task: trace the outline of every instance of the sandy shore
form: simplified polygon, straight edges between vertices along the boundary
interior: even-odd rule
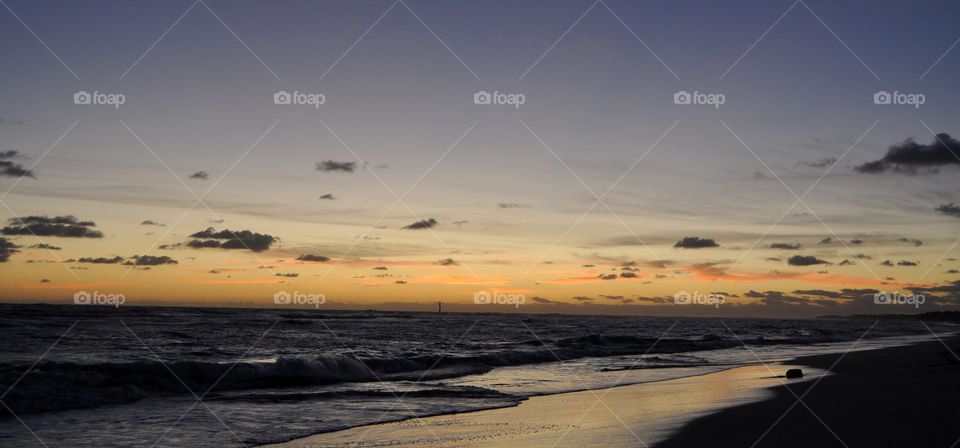
[[[271,447],[297,448],[316,447],[424,447],[461,447],[468,446],[525,447],[543,446],[572,447],[592,446],[629,447],[649,445],[666,437],[693,417],[710,413],[722,408],[756,401],[773,395],[768,389],[784,380],[772,377],[770,370],[762,366],[748,366],[700,376],[596,390],[533,397],[514,407],[438,416],[360,427],[307,437]],[[769,366],[781,375],[789,366]]]
[[[960,348],[960,336],[943,341],[947,346],[936,341],[911,346],[850,353],[840,359],[840,355],[824,355],[799,358],[792,362],[831,370],[837,374],[824,377],[819,383],[813,381],[774,387],[771,399],[740,406],[696,419],[668,440],[657,444],[656,448],[689,447],[693,446],[734,447],[935,447],[949,448],[960,445]],[[803,398],[803,404],[796,404],[795,394]]]
[[[783,363],[742,367],[700,376],[596,390],[533,397],[514,407],[430,417],[361,427],[311,436],[269,447],[297,448],[318,447],[487,447],[582,447],[586,446],[667,448],[700,446],[721,447],[826,447],[923,446],[951,448],[960,436],[960,363],[941,343],[936,341],[917,345],[851,353],[805,357]],[[790,367],[802,367],[806,375],[801,381],[778,378]],[[955,353],[960,353],[960,337],[946,341]],[[796,404],[795,394],[803,397],[804,404]]]

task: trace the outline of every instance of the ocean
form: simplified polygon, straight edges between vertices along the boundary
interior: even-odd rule
[[[529,396],[655,381],[709,373],[733,367],[810,354],[883,347],[933,338],[931,331],[916,321],[721,319],[506,314],[152,307],[110,307],[58,305],[0,305],[0,391],[0,446],[141,447],[237,447],[279,442],[318,433],[414,417],[516,405]],[[956,330],[952,325],[928,323],[933,332],[947,334]]]

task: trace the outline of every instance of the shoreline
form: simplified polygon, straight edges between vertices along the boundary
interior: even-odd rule
[[[652,448],[668,448],[692,446],[807,447],[913,446],[950,447],[960,442],[960,389],[960,334],[945,339],[874,350],[798,357],[790,362],[806,366],[827,369],[834,373],[815,382],[789,383],[770,388],[771,396],[765,400],[733,407],[694,419],[684,425],[668,439],[656,444]]]
[[[457,413],[407,418],[305,436],[288,441],[260,446],[274,448],[303,448],[345,446],[416,446],[428,443],[432,446],[584,446],[595,442],[610,446],[630,446],[645,445],[657,448],[692,446],[750,446],[796,400],[787,388],[801,395],[808,389],[839,381],[855,393],[872,394],[873,390],[858,390],[855,378],[849,378],[852,363],[874,369],[901,360],[903,356],[928,355],[944,348],[938,340],[844,353],[809,355],[735,367],[697,375],[596,389],[531,396],[512,406]],[[832,446],[828,440],[790,440],[797,424],[789,415],[776,424],[788,435],[773,437],[773,430],[757,446]],[[805,378],[787,380],[783,376],[787,368],[803,368]],[[960,350],[960,334],[943,341],[956,347]],[[730,422],[739,422],[738,430],[732,432]],[[824,430],[837,446],[844,446]],[[790,412],[799,414],[802,404]],[[840,356],[841,362],[829,370]],[[808,431],[808,425],[801,425],[803,431]],[[651,407],[651,400],[659,401]]]

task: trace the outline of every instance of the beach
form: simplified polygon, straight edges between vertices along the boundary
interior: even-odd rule
[[[911,346],[803,357],[788,361],[741,367],[699,376],[603,389],[531,397],[517,406],[473,412],[412,419],[359,427],[311,436],[268,447],[297,448],[353,446],[430,447],[474,446],[522,447],[549,446],[651,446],[662,447],[719,446],[761,446],[949,446],[960,437],[960,430],[954,425],[960,412],[956,399],[960,394],[960,363],[939,340]],[[788,368],[802,368],[805,374],[803,379],[780,378]],[[960,337],[945,341],[955,353],[960,346]],[[797,404],[794,394],[802,397],[805,404]]]

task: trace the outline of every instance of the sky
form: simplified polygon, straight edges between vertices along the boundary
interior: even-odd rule
[[[85,2],[3,0],[0,15],[0,221],[0,301],[74,303],[77,292],[123,294],[126,305],[276,306],[276,293],[323,296],[319,309],[381,309],[470,311],[788,317],[859,313],[906,313],[955,309],[960,300],[958,165],[960,160],[956,78],[960,68],[958,5],[949,2],[859,1],[638,2],[617,0],[444,2],[420,0],[284,2],[221,1]],[[924,299],[890,304],[876,298],[885,293]]]

